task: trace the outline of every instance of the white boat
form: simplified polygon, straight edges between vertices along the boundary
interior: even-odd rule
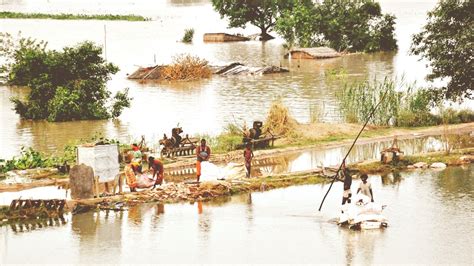
[[[369,198],[364,195],[358,194],[352,204],[346,204],[342,206],[341,210],[341,214],[339,218],[338,224],[341,226],[347,226],[351,229],[357,229],[355,230],[365,229],[363,230],[372,229],[378,229],[383,228],[388,226],[388,222],[386,218],[382,213],[383,209],[387,206],[376,203],[370,202]]]

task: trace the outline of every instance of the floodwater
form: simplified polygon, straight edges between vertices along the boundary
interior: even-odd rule
[[[397,173],[382,177],[376,175],[368,177],[373,186],[375,200],[388,206],[384,212],[389,221],[389,227],[383,230],[361,231],[350,231],[327,221],[337,216],[342,193],[342,183],[335,183],[323,207],[322,212],[316,210],[329,185],[307,185],[241,195],[204,203],[185,204],[143,204],[122,212],[90,212],[73,216],[67,215],[63,220],[49,221],[31,226],[22,225],[0,227],[0,263],[211,263],[315,263],[362,264],[366,265],[387,263],[420,264],[472,264],[473,254],[472,218],[474,214],[474,166],[452,167],[439,171],[427,170]],[[356,190],[359,180],[354,180],[352,190]]]
[[[404,76],[406,81],[422,84],[427,70],[424,62],[419,62],[417,57],[408,55],[411,35],[419,30],[425,21],[426,12],[434,7],[436,0],[400,1],[381,1],[383,11],[393,13],[397,16],[396,35],[400,50],[395,53],[360,54],[325,60],[284,60],[283,40],[279,38],[264,43],[256,41],[233,43],[203,43],[202,37],[205,32],[224,32],[249,34],[259,32],[252,25],[244,29],[226,29],[227,24],[212,8],[210,1],[198,0],[161,1],[131,0],[102,1],[94,0],[0,0],[0,9],[8,11],[58,13],[113,14],[139,14],[153,19],[147,22],[103,21],[22,20],[8,19],[0,20],[0,31],[15,34],[21,30],[22,35],[48,41],[49,47],[57,50],[88,39],[106,47],[106,59],[118,65],[121,69],[107,85],[110,90],[115,91],[128,87],[133,100],[131,108],[127,109],[117,121],[90,121],[51,123],[40,121],[22,121],[12,109],[10,97],[26,97],[28,90],[20,88],[0,87],[0,158],[9,158],[19,153],[20,146],[30,146],[40,151],[55,152],[74,140],[87,139],[97,134],[127,142],[138,139],[142,135],[154,143],[179,123],[188,134],[218,134],[226,124],[235,122],[251,124],[253,120],[264,119],[272,101],[281,97],[299,122],[308,122],[311,116],[310,106],[321,121],[330,123],[342,121],[335,95],[344,82],[339,78],[327,74],[332,70],[343,69],[348,80],[382,79],[386,76],[395,77]],[[194,82],[169,82],[140,84],[126,79],[126,75],[133,72],[139,66],[169,63],[176,54],[188,53],[205,58],[213,65],[221,65],[237,61],[253,66],[280,65],[290,68],[291,73],[254,77],[220,77]],[[185,28],[195,28],[194,44],[184,44],[176,41],[181,38]]]

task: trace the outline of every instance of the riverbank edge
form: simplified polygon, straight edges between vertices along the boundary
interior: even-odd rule
[[[451,125],[445,125],[428,127],[412,128],[377,128],[364,131],[356,144],[358,145],[384,141],[392,141],[395,137],[399,140],[404,140],[432,136],[438,136],[446,134],[466,134],[474,131],[474,122]],[[341,134],[335,131],[333,134],[317,139],[310,139],[302,140],[298,143],[290,144],[279,146],[277,141],[274,147],[266,149],[254,151],[254,160],[266,159],[270,157],[288,155],[293,153],[316,149],[327,149],[343,147],[352,143],[358,132],[354,132],[354,135],[350,134]],[[210,162],[217,164],[233,162],[243,162],[242,150],[238,150],[220,154],[215,154],[211,155]],[[175,162],[165,163],[166,171],[178,170],[185,167],[193,167],[195,164],[195,156],[188,156],[188,158],[182,158]]]
[[[358,145],[371,143],[372,142],[389,141],[396,137],[400,140],[413,139],[430,136],[439,136],[447,133],[452,134],[466,134],[474,131],[474,123],[464,123],[455,125],[426,127],[420,128],[388,128],[374,129],[369,132],[370,136],[362,136],[357,142]],[[304,145],[298,145],[283,147],[278,147],[267,149],[254,151],[254,160],[260,160],[278,156],[283,156],[313,149],[328,149],[346,146],[351,144],[353,140],[351,135],[344,139],[332,140],[326,140],[332,136],[328,136],[319,140],[314,140],[314,144]],[[69,183],[69,179],[67,175],[52,175],[46,179],[30,183],[9,185],[0,185],[0,193],[19,191],[39,187],[56,185],[61,186],[65,186]],[[212,156],[210,161],[215,164],[225,164],[231,162],[243,163],[242,149],[222,154],[216,154]],[[195,156],[190,156],[187,158],[183,158],[176,162],[169,163],[165,163],[165,173],[186,168],[195,167]],[[373,169],[379,166],[372,165]]]

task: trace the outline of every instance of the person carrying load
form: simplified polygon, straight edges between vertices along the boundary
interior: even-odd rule
[[[156,185],[161,185],[164,179],[164,168],[163,164],[160,160],[153,158],[155,157],[150,156],[148,159],[148,163],[149,167],[148,168],[149,172],[152,168],[153,172],[152,179],[155,179],[155,175],[156,176],[156,180],[154,185],[153,187],[154,189]]]
[[[199,182],[201,174],[201,162],[206,161],[208,161],[211,153],[210,147],[206,145],[206,141],[205,139],[201,139],[201,144],[196,149],[197,162],[196,163],[196,168],[197,182]]]

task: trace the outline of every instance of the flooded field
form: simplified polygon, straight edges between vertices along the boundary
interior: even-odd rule
[[[342,183],[336,183],[328,197],[321,213],[316,210],[328,185],[316,185],[300,186],[236,196],[205,203],[185,204],[143,204],[122,212],[90,212],[73,216],[69,215],[63,220],[52,221],[30,227],[17,225],[0,228],[0,263],[151,263],[300,263],[332,263],[379,264],[383,263],[472,264],[472,216],[474,212],[474,168],[472,164],[464,167],[451,167],[441,171],[429,170],[397,173],[386,176],[370,176],[369,181],[373,184],[375,201],[388,205],[384,212],[389,220],[389,227],[380,231],[350,231],[327,221],[337,216],[342,193]],[[358,185],[359,179],[353,182],[353,191]]]
[[[0,87],[0,139],[1,143],[0,158],[9,158],[19,153],[20,146],[31,146],[41,151],[54,152],[73,140],[90,138],[97,133],[124,141],[131,141],[145,135],[148,140],[155,142],[179,123],[187,134],[201,133],[218,134],[227,123],[242,123],[264,118],[272,101],[280,97],[288,105],[293,116],[300,122],[308,122],[310,118],[310,107],[318,110],[319,120],[330,123],[342,121],[335,95],[343,84],[342,79],[332,77],[329,72],[342,69],[348,79],[355,80],[405,76],[406,82],[417,81],[422,85],[427,70],[424,62],[417,62],[418,58],[408,55],[411,37],[424,23],[426,11],[432,8],[436,1],[381,1],[383,11],[394,13],[397,17],[396,32],[399,48],[397,53],[358,54],[329,60],[297,60],[289,61],[282,58],[285,52],[280,38],[263,43],[256,41],[237,43],[204,43],[201,38],[205,32],[256,33],[258,29],[251,26],[244,29],[226,29],[227,24],[212,8],[210,1],[159,1],[150,6],[145,0],[119,0],[112,3],[96,0],[74,1],[56,0],[52,1],[14,0],[2,0],[0,6],[1,10],[23,12],[113,14],[135,14],[150,17],[153,21],[141,22],[113,21],[68,21],[56,20],[0,19],[0,31],[15,34],[21,30],[22,35],[48,41],[50,48],[59,49],[88,39],[103,46],[105,37],[107,41],[107,60],[118,65],[121,71],[115,75],[108,86],[112,92],[128,87],[133,98],[132,106],[116,121],[91,121],[52,123],[37,121],[21,121],[12,109],[9,98],[13,96],[25,97],[27,90],[13,87]],[[205,58],[213,65],[221,65],[237,61],[252,66],[273,65],[290,67],[291,73],[265,76],[216,78],[195,82],[155,83],[142,84],[125,78],[138,67],[169,63],[175,55],[181,53],[189,53]],[[177,41],[181,38],[185,28],[194,27],[195,33],[193,44],[184,44]],[[107,31],[104,36],[104,25]]]

